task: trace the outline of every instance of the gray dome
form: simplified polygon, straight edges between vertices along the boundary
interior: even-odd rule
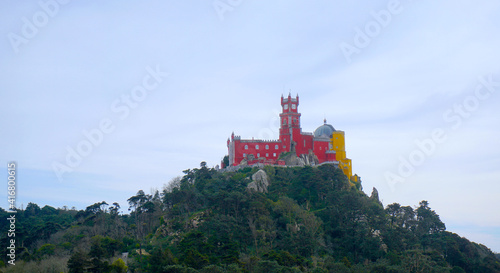
[[[314,137],[326,137],[330,138],[332,135],[332,133],[336,131],[332,125],[326,123],[326,120],[324,124],[317,128],[314,132]]]

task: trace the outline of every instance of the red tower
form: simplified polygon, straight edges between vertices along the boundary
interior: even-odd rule
[[[298,95],[293,99],[289,93],[288,98],[281,97],[282,112],[280,115],[280,135],[279,139],[283,144],[283,151],[289,152],[294,149],[297,142],[297,136],[300,135],[300,118],[301,114],[298,111],[299,99]]]

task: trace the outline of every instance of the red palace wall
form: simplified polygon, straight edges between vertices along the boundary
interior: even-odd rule
[[[316,141],[314,144],[314,151],[313,149],[314,154],[318,157],[319,163],[322,163],[329,160],[328,159],[326,153],[329,149],[329,142],[325,141]]]
[[[279,156],[284,150],[280,141],[273,141],[251,140],[234,140],[234,161],[233,165],[237,165],[244,159],[248,158],[248,155],[252,154],[257,162],[259,157],[265,157],[267,162],[261,162],[264,163],[275,164]]]

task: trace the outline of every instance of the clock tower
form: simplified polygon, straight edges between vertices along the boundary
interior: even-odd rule
[[[300,124],[300,118],[301,114],[298,112],[299,98],[298,93],[296,98],[292,98],[290,93],[287,98],[281,97],[282,114],[280,114],[280,139],[283,146],[283,150],[287,152],[291,151],[295,151],[295,146],[300,138],[301,131]]]

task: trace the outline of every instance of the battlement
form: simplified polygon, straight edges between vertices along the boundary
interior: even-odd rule
[[[253,139],[238,139],[243,143],[281,143],[281,141],[279,140],[269,140]]]
[[[287,103],[290,102],[296,103],[298,106],[299,102],[299,98],[298,93],[295,98],[292,98],[290,92],[288,96],[289,97],[283,97],[283,94],[281,97],[281,103],[282,105]]]

